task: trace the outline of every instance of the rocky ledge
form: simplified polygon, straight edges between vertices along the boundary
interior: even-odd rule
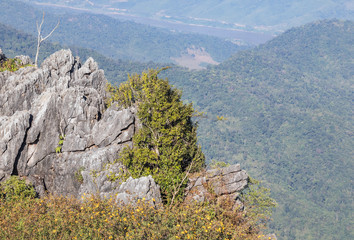
[[[140,198],[145,198],[155,204],[161,203],[161,197],[159,187],[151,176],[138,179],[129,178],[125,183],[120,182],[119,178],[124,166],[119,163],[115,163],[119,153],[126,145],[132,145],[132,138],[137,127],[135,108],[119,109],[114,106],[107,109],[105,103],[107,81],[102,70],[98,69],[97,64],[91,57],[82,65],[79,58],[74,58],[70,50],[62,50],[53,54],[43,62],[40,68],[30,67],[22,68],[15,72],[0,72],[0,181],[4,181],[12,175],[18,175],[30,180],[41,197],[47,192],[61,195],[79,197],[85,194],[97,194],[103,197],[115,197],[117,202],[133,202]],[[247,186],[247,174],[237,165],[226,169],[209,171],[199,179],[190,179],[189,191],[198,193],[191,198],[198,200],[206,199],[203,188],[206,183],[212,183],[215,192],[218,196],[227,195],[233,196]],[[24,60],[29,61],[29,57],[19,56]]]
[[[244,189],[248,184],[248,175],[245,171],[240,169],[240,164],[236,164],[223,168],[219,168],[210,170],[197,174],[197,176],[189,179],[188,185],[186,189],[186,201],[209,201],[216,198],[217,202],[224,201],[230,201],[234,208],[244,206],[239,199],[240,191]]]

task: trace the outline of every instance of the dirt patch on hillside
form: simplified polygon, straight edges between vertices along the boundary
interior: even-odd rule
[[[190,69],[201,70],[206,68],[206,66],[210,64],[215,65],[219,64],[219,63],[215,61],[205,49],[206,48],[197,48],[194,46],[190,47],[192,48],[187,48],[186,51],[182,52],[180,57],[176,58],[170,58],[174,61],[179,65]]]

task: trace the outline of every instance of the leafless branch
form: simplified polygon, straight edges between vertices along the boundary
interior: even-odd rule
[[[43,38],[42,35],[41,30],[42,32],[42,26],[44,22],[44,19],[45,13],[43,12],[42,20],[39,26],[37,21],[36,23],[38,35],[37,44],[37,49],[35,59],[35,66],[38,67],[38,57],[41,44],[44,41],[51,36],[53,32],[57,29],[60,23],[60,21],[59,20],[57,24],[53,29],[47,36]]]

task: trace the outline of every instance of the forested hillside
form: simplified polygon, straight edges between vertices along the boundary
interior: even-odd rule
[[[185,54],[188,48],[204,49],[214,61],[219,62],[226,59],[236,52],[241,49],[237,44],[214,37],[194,34],[186,34],[176,33],[163,29],[154,28],[144,25],[126,21],[121,21],[103,15],[83,14],[69,14],[55,15],[47,13],[45,17],[44,31],[50,31],[57,23],[60,19],[60,26],[51,37],[51,40],[67,45],[73,45],[81,47],[93,49],[109,58],[146,62],[151,61],[163,63],[168,62],[173,62],[173,58],[177,58]],[[2,0],[0,3],[0,22],[31,34],[37,35],[36,22],[42,18],[42,11],[20,2],[12,0]]]
[[[263,179],[270,187],[279,205],[276,210],[272,227],[282,239],[353,239],[352,218],[352,185],[354,173],[353,158],[353,101],[354,65],[353,61],[354,51],[353,45],[354,41],[353,22],[332,20],[318,22],[292,29],[264,45],[253,50],[241,52],[218,66],[193,74],[189,78],[185,75],[176,80],[171,75],[170,80],[177,85],[183,87],[185,98],[195,103],[199,110],[207,113],[207,119],[200,119],[199,139],[208,159],[221,160],[232,163],[239,162],[258,178]],[[227,120],[217,120],[217,116],[223,116]]]

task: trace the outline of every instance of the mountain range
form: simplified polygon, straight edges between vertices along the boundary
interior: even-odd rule
[[[153,62],[166,63],[179,62],[178,59],[186,57],[193,63],[185,67],[202,68],[209,64],[216,64],[226,59],[238,51],[245,48],[229,41],[214,37],[195,34],[182,34],[163,29],[151,27],[129,21],[120,21],[104,15],[99,15],[84,13],[77,13],[53,14],[47,13],[45,16],[45,23],[42,31],[44,33],[49,32],[60,20],[60,26],[52,35],[51,40],[62,44],[93,49],[110,58],[144,62],[155,61]],[[0,22],[33,35],[37,35],[36,22],[41,20],[42,14],[41,10],[18,1],[8,0],[4,0],[0,2]]]
[[[150,21],[151,24],[157,24],[161,25],[161,22],[165,22],[213,27],[224,29],[230,29],[257,32],[279,33],[291,27],[301,25],[318,19],[341,18],[354,20],[354,2],[351,0],[324,0],[320,1],[316,0],[298,0],[292,1],[258,0],[254,1],[230,0],[222,0],[214,1],[210,0],[176,1],[166,0],[168,1],[149,0],[145,1],[133,0],[121,0],[117,1],[107,0],[68,0],[23,0],[26,2],[36,4],[42,6],[48,6],[74,9],[106,14],[122,18],[127,17],[146,23],[147,19],[158,20],[158,22]]]

